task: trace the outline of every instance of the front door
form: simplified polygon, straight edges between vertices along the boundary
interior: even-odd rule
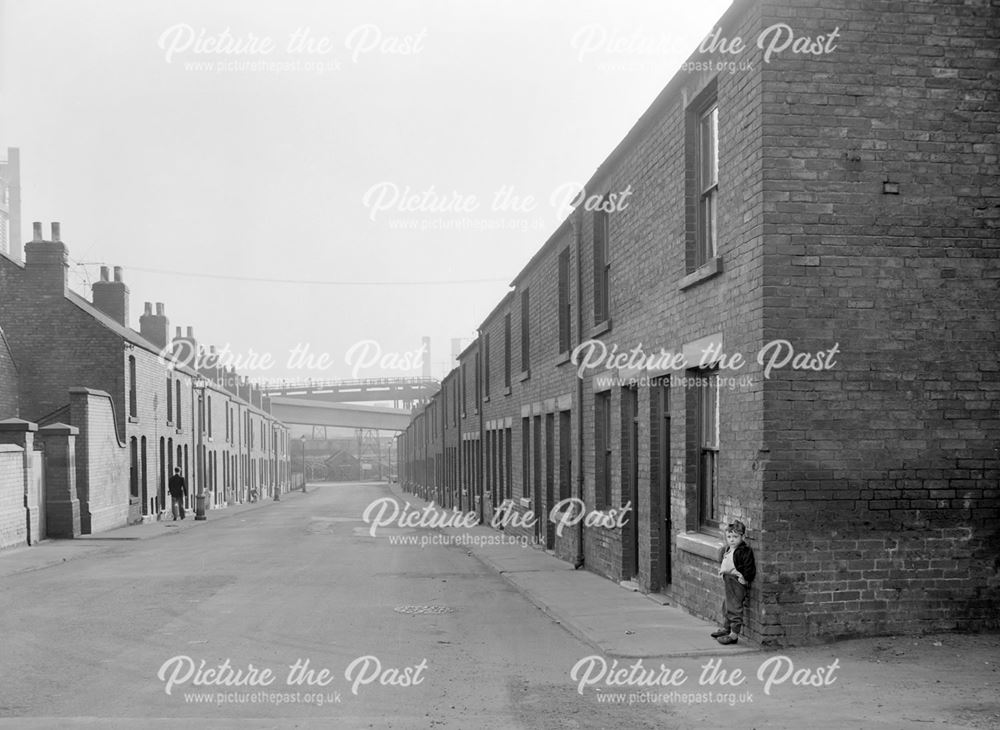
[[[670,442],[669,376],[661,379],[660,384],[651,391],[653,409],[651,421],[656,425],[657,467],[654,474],[654,488],[657,492],[658,513],[656,522],[659,532],[657,543],[659,545],[657,578],[659,590],[664,590],[671,582],[670,546],[672,537],[671,530],[670,458],[671,453]]]
[[[545,498],[544,513],[539,515],[539,520],[542,520],[545,527],[545,541],[546,549],[554,549],[555,531],[555,524],[547,517],[554,504],[554,482],[555,476],[554,453],[555,417],[553,413],[548,413],[545,417]]]
[[[638,518],[639,490],[638,452],[639,442],[638,391],[637,386],[630,386],[625,392],[627,399],[627,408],[629,448],[629,480],[627,498],[631,503],[631,510],[628,517],[629,531],[629,543],[631,562],[631,578],[639,575],[639,522]]]

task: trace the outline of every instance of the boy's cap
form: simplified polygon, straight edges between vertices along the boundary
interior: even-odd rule
[[[745,535],[746,531],[745,525],[741,521],[737,520],[728,524],[726,528],[726,532],[732,532],[741,535]]]

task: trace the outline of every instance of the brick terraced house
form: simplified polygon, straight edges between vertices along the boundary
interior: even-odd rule
[[[71,537],[161,517],[171,509],[165,483],[178,466],[189,484],[192,509],[199,486],[204,488],[207,510],[245,501],[253,491],[261,497],[288,490],[290,481],[288,427],[271,416],[269,399],[256,387],[210,358],[197,360],[195,353],[207,354],[195,341],[192,328],[171,338],[163,304],[146,303],[136,331],[130,328],[129,291],[117,266],[112,279],[107,266],[93,286],[93,302],[67,288],[67,249],[54,222],[50,241],[42,239],[41,223],[35,223],[34,239],[26,244],[24,263],[0,253],[0,420],[0,445],[6,445],[6,460],[21,464],[0,482],[0,495],[14,494],[9,504],[0,500],[0,524],[11,523],[6,535],[0,533],[0,546],[37,542],[41,536]],[[48,429],[60,431],[67,461],[62,472],[51,470],[46,452],[45,478],[61,473],[67,480],[46,492],[30,458],[35,437]],[[35,529],[23,530],[26,509]],[[34,487],[33,504],[25,495]]]
[[[604,205],[582,201],[513,280],[511,290],[479,327],[477,345],[461,354],[456,369],[399,439],[400,476],[406,490],[455,505],[464,489],[487,522],[498,508],[543,516],[527,533],[562,558],[646,592],[659,592],[696,615],[715,619],[723,591],[716,572],[722,525],[737,518],[747,524],[760,575],[750,590],[747,633],[763,645],[786,645],[892,632],[997,628],[1000,611],[998,282],[1000,242],[998,8],[987,3],[735,1],[715,30],[595,172],[585,190]],[[461,436],[477,433],[482,448],[459,451],[457,482],[436,468],[449,437],[439,433],[452,379],[477,374],[476,404],[462,404]],[[580,499],[590,513],[614,519],[628,505],[628,520],[557,527],[547,515],[566,498]],[[724,53],[722,39],[743,39],[742,54]]]

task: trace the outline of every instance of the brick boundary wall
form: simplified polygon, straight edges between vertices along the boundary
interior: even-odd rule
[[[129,520],[129,456],[127,446],[119,437],[112,399],[109,394],[85,388],[73,388],[69,390],[71,424],[79,429],[76,445],[77,488],[81,498],[81,518],[86,527],[85,534],[101,532],[126,525]]]

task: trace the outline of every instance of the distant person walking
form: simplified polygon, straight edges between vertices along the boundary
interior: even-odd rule
[[[185,480],[181,475],[181,469],[177,467],[174,474],[168,479],[168,486],[172,501],[172,506],[173,520],[177,520],[179,515],[182,521],[185,517],[185,511],[184,504],[185,500],[188,496],[188,488]]]

